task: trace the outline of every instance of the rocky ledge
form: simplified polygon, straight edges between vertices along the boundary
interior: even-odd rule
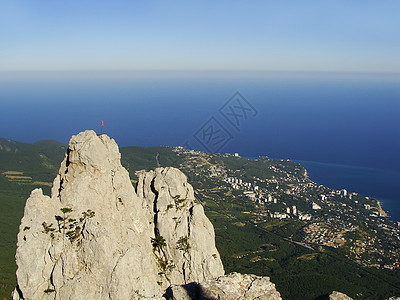
[[[271,283],[269,277],[261,277],[253,275],[234,273],[219,277],[200,283],[194,283],[178,286],[173,285],[167,290],[166,297],[168,299],[180,300],[203,299],[227,299],[232,300],[236,299],[245,300],[257,299],[262,300],[272,300],[281,299],[279,292],[275,289],[275,285]]]

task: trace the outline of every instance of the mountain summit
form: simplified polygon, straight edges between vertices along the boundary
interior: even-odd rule
[[[137,174],[139,178],[136,190],[131,183],[128,172],[120,163],[121,156],[116,142],[105,135],[98,135],[93,131],[85,131],[71,138],[66,155],[54,180],[50,197],[43,194],[42,189],[34,189],[27,200],[19,231],[16,256],[18,285],[13,294],[13,299],[157,299],[166,298],[183,299],[281,299],[269,278],[235,273],[225,276],[222,263],[215,245],[214,228],[204,213],[203,207],[195,199],[193,189],[181,171],[173,167],[161,168],[148,172],[142,171]]]

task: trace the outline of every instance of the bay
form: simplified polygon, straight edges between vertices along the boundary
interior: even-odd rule
[[[398,189],[400,178],[400,172],[392,170],[379,169],[355,166],[309,161],[297,161],[305,167],[311,180],[334,189],[345,189],[349,192],[354,192],[380,200],[383,204],[383,207],[393,221],[400,221],[400,199]]]

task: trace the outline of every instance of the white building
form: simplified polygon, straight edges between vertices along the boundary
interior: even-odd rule
[[[311,215],[307,214],[299,214],[299,219],[302,220],[311,220]]]
[[[244,195],[250,199],[255,200],[256,196],[257,195],[253,192],[249,191],[245,191],[244,194]]]
[[[313,202],[312,205],[312,209],[317,210],[321,209],[321,205],[320,207],[317,203]]]
[[[273,218],[284,219],[289,217],[286,213],[274,212],[274,214],[269,215]]]
[[[292,206],[292,214],[296,216],[297,216],[297,207],[296,206]]]

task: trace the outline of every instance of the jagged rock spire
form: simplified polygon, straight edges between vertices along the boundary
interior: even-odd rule
[[[131,183],[128,172],[121,165],[118,147],[114,140],[105,135],[98,135],[93,131],[85,131],[71,138],[65,158],[53,183],[51,197],[43,195],[42,189],[34,189],[27,201],[21,222],[16,255],[18,288],[14,291],[13,298],[36,299],[138,299],[160,297],[170,284],[180,285],[192,281],[201,281],[224,275],[224,270],[214,240],[214,231],[212,225],[205,215],[202,206],[194,200],[193,189],[182,172],[173,168],[159,168],[154,171],[140,175],[137,194]]]

